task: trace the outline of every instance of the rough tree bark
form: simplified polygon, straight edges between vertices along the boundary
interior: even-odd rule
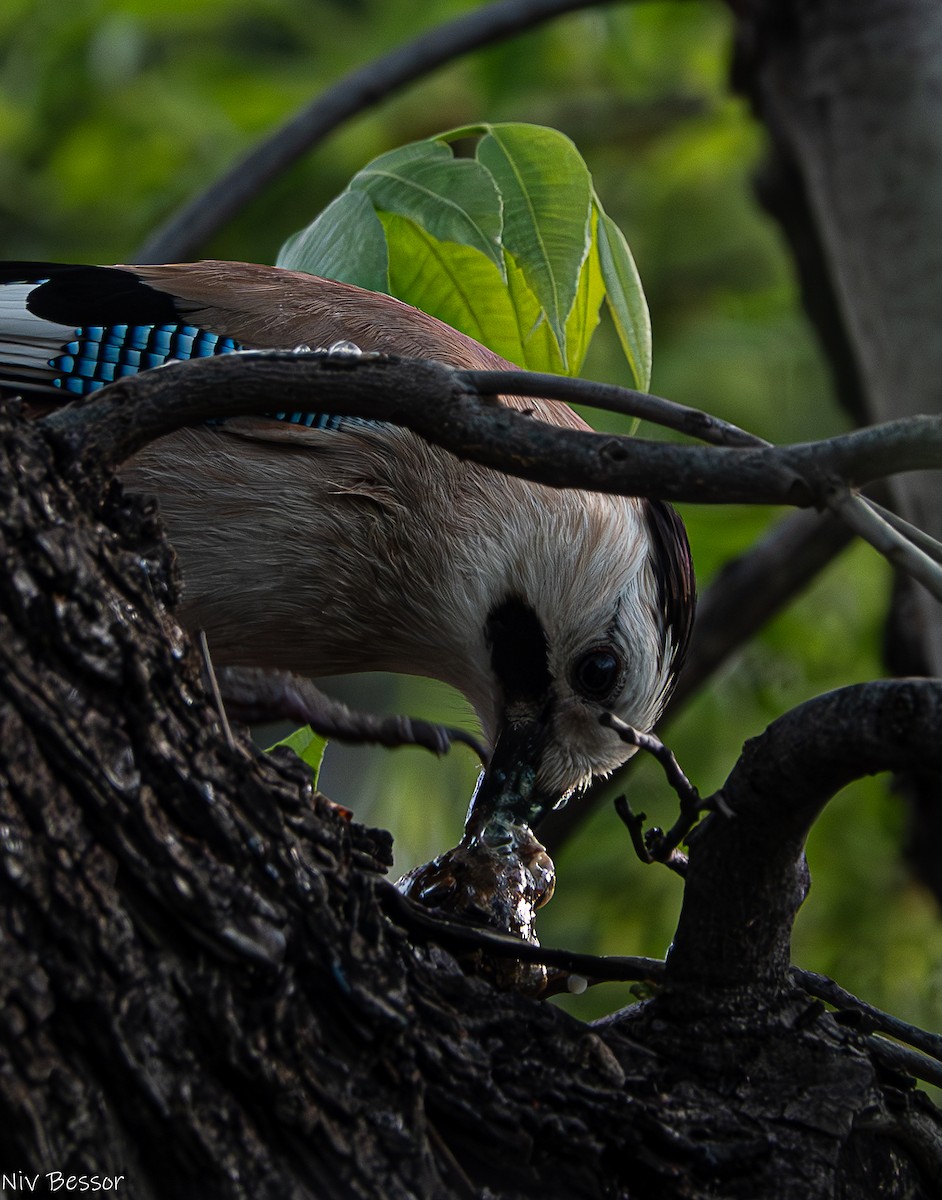
[[[713,815],[693,840],[688,895],[674,953],[653,999],[592,1029],[548,1005],[469,977],[431,935],[408,934],[383,874],[390,844],[312,792],[305,770],[288,757],[260,758],[243,735],[227,741],[192,650],[165,607],[175,595],[171,557],[150,509],[98,475],[70,429],[56,436],[7,410],[0,426],[0,657],[0,902],[3,957],[0,1038],[0,1155],[5,1169],[48,1184],[47,1172],[122,1180],[118,1189],[131,1196],[457,1197],[935,1196],[942,1181],[942,1120],[890,1052],[797,989],[787,969],[789,929],[805,885],[800,846],[819,806],[849,777],[920,757],[938,766],[942,687],[928,682],[853,690],[773,727],[732,775],[723,793],[736,818]]]

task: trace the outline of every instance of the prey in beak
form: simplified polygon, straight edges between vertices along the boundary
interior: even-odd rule
[[[541,763],[551,734],[552,696],[543,633],[530,610],[510,600],[489,620],[488,631],[495,671],[506,699],[492,753],[472,799],[461,842],[453,849],[402,877],[396,885],[403,894],[453,917],[512,934],[534,945],[539,945],[535,930],[535,911],[551,898],[555,885],[555,866],[530,827],[562,799],[540,786]],[[494,958],[485,963],[478,955],[472,969],[486,973],[498,986],[511,987],[538,994],[546,988],[547,973],[544,966]]]

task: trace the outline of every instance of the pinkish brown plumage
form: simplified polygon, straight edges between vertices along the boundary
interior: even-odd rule
[[[666,700],[685,648],[693,611],[693,577],[683,527],[668,506],[643,500],[540,486],[462,461],[394,426],[310,414],[310,421],[239,423],[181,431],[150,446],[122,472],[128,487],[155,493],[184,571],[183,621],[206,632],[217,662],[287,668],[314,676],[347,671],[389,670],[434,676],[460,689],[474,705],[490,743],[524,745],[533,758],[535,801],[527,818],[624,760],[631,751],[598,718],[607,709],[642,729],[651,728]],[[253,264],[205,263],[109,268],[14,264],[0,266],[0,382],[43,398],[82,393],[162,360],[255,348],[318,347],[349,340],[361,349],[437,359],[457,367],[505,368],[511,365],[469,337],[397,300],[334,281]],[[559,402],[502,397],[503,402],[565,428],[588,428],[569,407]]]

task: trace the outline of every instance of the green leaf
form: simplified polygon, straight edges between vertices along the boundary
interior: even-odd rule
[[[317,785],[319,773],[328,739],[316,733],[308,726],[303,726],[286,737],[267,748],[267,753],[279,746],[285,746],[292,750],[307,765],[311,768],[314,777],[313,781],[315,788]]]
[[[287,240],[280,250],[275,265],[357,285],[374,291],[389,292],[388,259],[385,233],[369,199],[364,193],[347,191],[343,193],[327,206],[310,225]]]
[[[590,248],[581,269],[575,299],[566,326],[566,338],[568,350],[568,374],[576,376],[580,371],[599,320],[601,307],[606,291],[600,260],[597,236],[597,216],[593,211]]]
[[[393,294],[465,332],[510,361],[528,370],[564,373],[559,348],[540,303],[530,289],[523,271],[508,255],[506,284],[491,261],[470,247],[440,242],[406,218],[381,212],[390,250],[390,283]]]
[[[597,235],[600,265],[606,289],[606,300],[637,389],[647,391],[650,385],[652,354],[651,332],[649,312],[639,276],[627,242],[621,230],[604,212],[596,199],[595,204],[598,214]]]
[[[432,139],[405,146],[376,158],[354,177],[349,188],[367,193],[376,209],[408,218],[439,240],[473,247],[492,261],[503,275],[504,267],[500,246],[502,222],[501,201],[493,178],[486,168],[473,159],[457,159],[443,142]]]
[[[509,254],[507,258],[508,266],[507,283],[510,305],[521,345],[520,356],[512,361],[529,370],[566,374],[566,368],[563,363],[558,341],[546,318],[546,314],[530,287],[523,270]]]
[[[490,170],[504,202],[503,246],[524,272],[528,285],[542,306],[558,344],[563,365],[568,370],[569,351],[565,327],[576,296],[582,265],[589,250],[592,189],[588,169],[572,142],[561,133],[543,127],[519,124],[491,125],[477,147],[477,160]]]
[[[532,370],[577,374],[582,367],[605,297],[636,387],[647,389],[650,376],[651,344],[648,312],[638,275],[624,236],[601,209],[584,162],[568,138],[554,130],[523,124],[479,124],[451,131],[379,156],[354,177],[347,191],[283,247],[278,263],[388,292],[469,334],[512,362]],[[449,142],[477,139],[477,158],[454,158]]]
[[[472,247],[439,241],[412,221],[396,214],[382,213],[380,217],[385,228],[390,251],[390,284],[393,294],[448,323],[486,345],[495,352],[521,366],[527,365],[518,316],[499,271],[490,259]]]

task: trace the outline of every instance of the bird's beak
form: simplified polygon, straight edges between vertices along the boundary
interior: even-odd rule
[[[532,826],[559,801],[560,797],[548,794],[538,786],[539,769],[549,737],[549,707],[536,717],[503,721],[490,759],[473,798],[467,827],[498,824],[527,825]]]

